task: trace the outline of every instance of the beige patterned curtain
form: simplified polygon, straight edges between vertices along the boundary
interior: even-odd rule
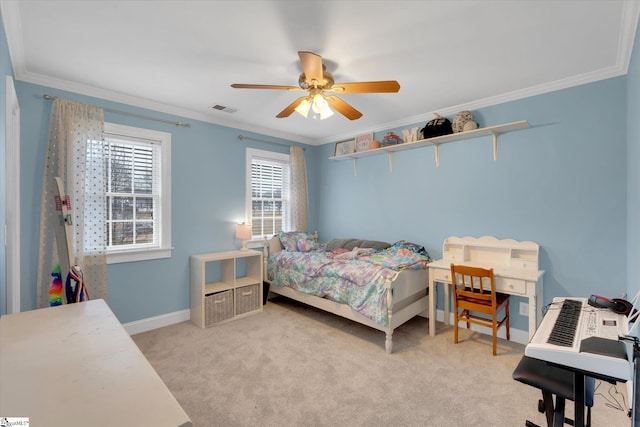
[[[72,224],[71,251],[71,264],[81,268],[90,299],[106,298],[106,201],[105,197],[106,181],[105,161],[103,153],[104,131],[104,114],[101,108],[62,99],[55,99],[51,110],[49,128],[47,154],[45,161],[42,185],[37,296],[39,308],[48,306],[50,299],[49,290],[52,280],[52,272],[56,264],[65,265],[60,261],[56,241],[56,227],[65,227],[60,223],[61,211],[56,209],[55,197],[58,193],[54,178],[59,176],[72,205],[70,211]],[[61,271],[63,285],[69,271]]]
[[[308,205],[307,182],[306,165],[304,155],[304,149],[300,147],[290,146],[290,175],[289,184],[290,206],[289,225],[288,229],[292,231],[307,231],[308,225]]]

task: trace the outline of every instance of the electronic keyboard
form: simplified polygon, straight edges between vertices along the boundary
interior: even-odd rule
[[[587,304],[587,298],[554,298],[534,335],[525,348],[525,355],[590,373],[599,374],[620,381],[632,380],[633,372],[632,357],[629,357],[626,344],[618,338],[628,333],[628,320],[626,316],[615,313],[607,309],[593,307]]]

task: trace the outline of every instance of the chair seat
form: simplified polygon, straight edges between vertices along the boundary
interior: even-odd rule
[[[465,301],[470,302],[474,304],[478,304],[482,305],[491,306],[491,302],[486,300],[479,299],[467,296],[462,296],[458,297],[458,301]],[[496,300],[497,308],[501,306],[506,302],[507,302],[509,298],[509,294],[496,293]],[[484,294],[488,294],[485,291]]]

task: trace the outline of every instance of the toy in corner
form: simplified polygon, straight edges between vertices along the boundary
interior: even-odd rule
[[[72,266],[66,279],[65,289],[67,301],[67,303],[75,303],[89,300],[88,292],[86,288],[82,271],[80,267],[76,265],[77,266]],[[71,283],[75,281],[75,285]]]
[[[62,291],[63,287],[61,277],[61,273],[60,266],[61,265],[57,264],[52,271],[51,275],[53,278],[51,282],[50,287],[48,293],[50,296],[49,303],[50,307],[62,305]]]

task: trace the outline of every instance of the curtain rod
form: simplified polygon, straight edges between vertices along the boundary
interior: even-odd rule
[[[105,108],[101,108],[105,111],[128,116],[150,120],[171,124],[174,124],[175,126],[190,127],[190,123],[181,122],[179,121],[175,121],[154,117],[133,113],[120,110]],[[43,94],[43,98],[47,100],[53,100],[59,98],[56,96],[51,96],[47,94]]]
[[[291,147],[290,145],[273,141],[266,140],[250,137],[240,134],[239,136],[238,134],[238,139],[243,140],[245,139],[254,141],[259,142],[275,145],[286,147]],[[307,150],[303,147],[302,146],[303,152]]]

